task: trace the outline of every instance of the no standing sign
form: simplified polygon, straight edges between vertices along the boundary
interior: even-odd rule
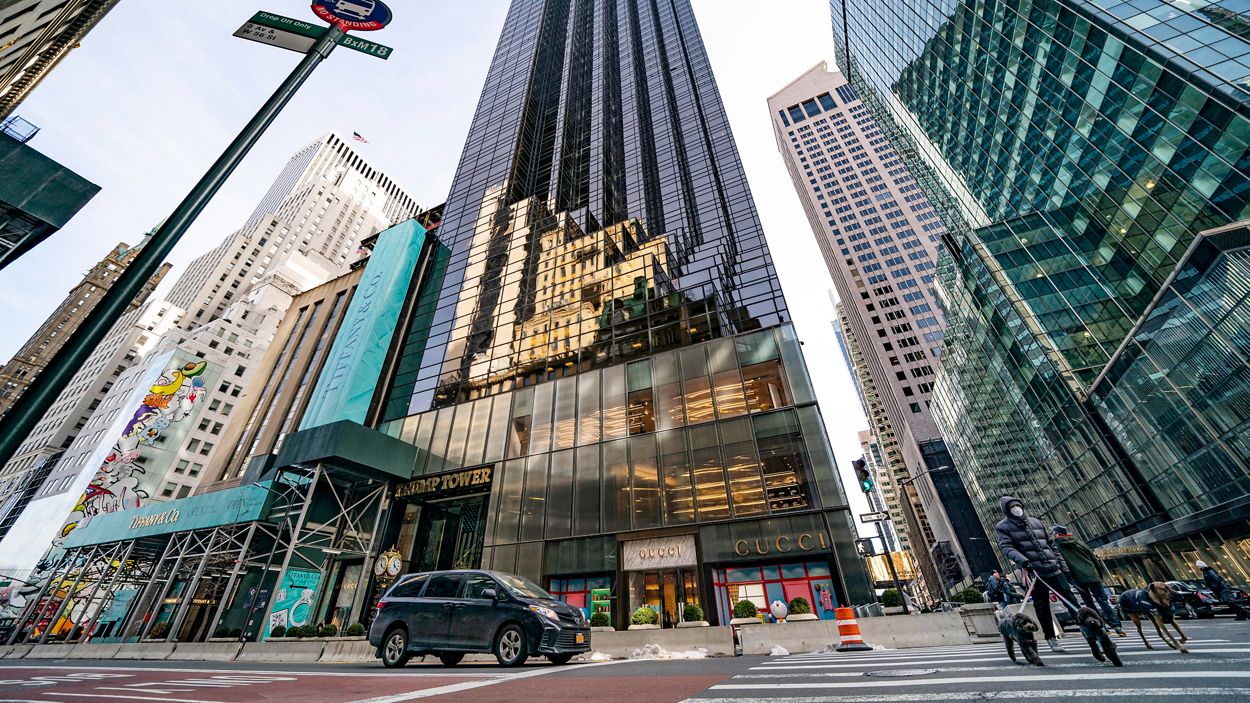
[[[383,29],[392,19],[392,11],[380,0],[313,0],[311,7],[314,13],[323,20],[333,25],[337,25],[345,31],[370,31]]]

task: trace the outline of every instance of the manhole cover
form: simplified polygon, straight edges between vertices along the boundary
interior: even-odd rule
[[[866,676],[887,677],[905,677],[922,676],[937,673],[938,669],[894,669],[888,670],[865,672]]]

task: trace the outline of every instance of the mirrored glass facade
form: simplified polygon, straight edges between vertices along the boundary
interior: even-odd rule
[[[411,563],[485,566],[521,573],[588,603],[592,592],[606,587],[617,610],[638,599],[675,625],[685,603],[699,603],[709,612],[712,563],[801,557],[827,560],[839,602],[867,600],[867,580],[854,553],[846,502],[740,161],[688,1],[516,0],[511,5],[452,187],[438,237],[450,249],[438,291],[419,303],[430,332],[408,335],[381,427],[419,448],[413,484],[398,491],[410,504],[399,546]],[[747,553],[716,556],[711,542],[685,542],[707,523],[750,521],[783,530]],[[466,502],[454,509],[438,504],[463,471],[489,498],[482,511]],[[668,571],[646,571],[631,563],[664,547]],[[807,515],[823,527],[811,533],[790,515]],[[629,549],[631,540],[666,540]]]
[[[1152,543],[1163,539],[1202,502],[1227,506],[1228,493],[1201,479],[1203,499],[1177,501],[1160,471],[1137,450],[1132,428],[1141,424],[1111,410],[1109,386],[1128,382],[1128,376],[1110,373],[1156,300],[1200,232],[1246,218],[1250,183],[1250,90],[1245,62],[1250,50],[1243,3],[1141,0],[831,1],[839,60],[849,60],[851,80],[897,137],[896,141],[951,229],[939,271],[938,294],[948,314],[947,347],[936,385],[937,419],[987,523],[997,520],[997,495],[1013,491],[1030,497],[1049,518],[1066,523],[1097,544]],[[1219,431],[1186,432],[1194,424],[1216,428],[1201,404],[1177,413],[1190,419],[1155,424],[1163,442],[1182,448],[1172,465],[1192,474],[1188,487],[1228,448]],[[1245,521],[1245,509],[1223,518]]]

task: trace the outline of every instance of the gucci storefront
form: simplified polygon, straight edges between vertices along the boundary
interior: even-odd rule
[[[660,627],[675,627],[684,621],[685,605],[698,604],[711,624],[728,624],[736,601],[751,600],[763,613],[772,601],[804,598],[818,617],[833,620],[836,605],[849,602],[844,577],[836,567],[838,560],[855,558],[839,551],[842,545],[831,537],[847,527],[828,523],[844,513],[822,512],[709,525],[678,531],[652,531],[546,543],[543,548],[542,572],[528,575],[542,579],[554,596],[584,610],[587,615],[603,611],[617,629],[628,627],[630,614],[640,606],[653,609]]]

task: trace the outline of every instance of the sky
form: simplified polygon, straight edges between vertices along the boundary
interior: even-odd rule
[[[166,217],[301,57],[296,53],[231,36],[258,9],[316,23],[306,0],[267,0],[263,3],[128,0],[119,4],[43,82],[15,112],[42,128],[30,145],[103,188],[66,227],[0,273],[0,359],[9,359],[88,269],[118,242],[137,243],[145,232]],[[291,154],[328,131],[363,134],[370,142],[355,147],[426,207],[446,198],[507,8],[507,0],[465,0],[410,3],[390,0],[396,19],[385,30],[361,34],[396,51],[385,61],[339,47],[313,75],[186,234],[169,259],[174,267],[157,294],[168,289],[188,263],[242,225]],[[827,0],[691,0],[814,384],[854,513],[869,510],[849,467],[861,453],[856,433],[867,425],[833,333],[832,283],[775,142],[765,99],[822,60],[833,64],[831,25]]]

